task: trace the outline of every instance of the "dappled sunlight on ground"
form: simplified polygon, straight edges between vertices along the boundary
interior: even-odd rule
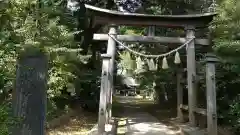
[[[126,123],[127,125],[126,120],[128,119],[124,118],[120,118],[122,119],[119,119],[118,123],[117,134],[120,135],[125,134],[127,131]]]
[[[60,127],[59,127],[52,129],[48,130],[47,135],[88,135],[88,134],[92,127],[96,124],[97,120],[96,114],[90,113],[88,113],[84,112],[84,115],[81,111],[78,116],[74,116],[70,118],[70,120],[62,122]]]
[[[147,134],[156,133],[161,134],[161,133],[163,134],[164,133],[168,135],[175,135],[180,134],[180,130],[174,130],[171,126],[167,126],[161,123],[138,123],[134,124],[130,122],[129,124],[133,124],[132,128],[133,127],[131,130],[134,132],[132,133]]]
[[[123,97],[117,96],[119,97],[115,97],[116,101],[115,106],[115,110],[114,110],[117,114],[117,116],[121,118],[121,117],[126,119],[126,123],[122,122],[122,125],[118,125],[118,134],[123,135],[154,135],[180,135],[180,128],[174,124],[168,121],[172,120],[170,119],[175,117],[175,113],[171,112],[176,110],[158,108],[160,107],[158,107],[152,100],[139,98],[131,97]]]
[[[155,134],[162,135],[176,135],[180,134],[180,129],[176,127],[173,125],[167,124],[160,121],[155,117],[151,116],[149,113],[145,112],[137,112],[133,114],[128,114],[129,118],[128,116],[127,124],[129,128],[129,132],[132,134],[136,134],[155,135]]]

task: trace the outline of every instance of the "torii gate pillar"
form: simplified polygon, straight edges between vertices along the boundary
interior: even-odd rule
[[[196,117],[194,111],[197,106],[196,87],[196,67],[195,50],[195,41],[193,40],[188,44],[187,49],[187,76],[188,92],[188,96],[189,114],[189,122],[191,126],[196,126]],[[195,27],[191,26],[187,26],[186,28],[185,26],[186,32],[186,38],[188,38],[190,39],[195,37]]]
[[[107,50],[107,54],[111,56],[111,58],[109,64],[109,85],[107,93],[107,111],[106,118],[107,116],[107,121],[108,123],[111,118],[112,116],[112,95],[114,88],[114,84],[113,86],[114,80],[113,78],[114,74],[115,61],[116,49],[116,42],[109,36]],[[115,36],[116,38],[117,34],[117,26],[113,24],[109,26],[109,35]]]

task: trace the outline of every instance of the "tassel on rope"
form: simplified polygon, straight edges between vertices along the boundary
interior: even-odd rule
[[[149,70],[151,70],[151,63],[149,59],[145,60],[147,61],[148,69]]]
[[[156,67],[153,59],[150,60],[151,69],[149,70],[156,71],[156,68],[154,67]]]
[[[142,71],[143,66],[141,58],[138,56],[136,59],[136,66],[137,64],[136,72],[139,73]]]
[[[141,58],[139,57],[136,58],[137,69],[141,69]]]
[[[166,57],[163,58],[162,69],[168,69],[169,68]]]
[[[180,64],[181,62],[180,56],[178,52],[176,52],[175,57],[174,63],[176,64]]]
[[[131,56],[129,52],[126,52],[126,56],[127,58],[131,58]]]
[[[156,82],[154,80],[153,85],[154,88],[156,86]]]

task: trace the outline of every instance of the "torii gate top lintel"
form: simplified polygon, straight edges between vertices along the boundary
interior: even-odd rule
[[[127,13],[100,8],[93,6],[85,4],[88,13],[93,16],[93,17],[95,24],[114,24],[119,25],[148,26],[154,25],[154,26],[175,27],[184,27],[188,26],[201,27],[205,27],[214,19],[212,18],[218,14],[216,13],[207,13],[199,14],[179,15],[155,15],[145,14],[131,13]]]

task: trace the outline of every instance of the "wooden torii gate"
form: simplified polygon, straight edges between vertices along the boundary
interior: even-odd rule
[[[114,89],[113,78],[114,64],[116,48],[116,43],[109,35],[113,36],[120,41],[127,42],[159,43],[183,44],[190,39],[195,37],[195,29],[207,27],[212,20],[216,13],[209,13],[189,15],[153,15],[130,13],[126,13],[104,9],[96,7],[90,5],[86,5],[88,15],[93,19],[94,24],[100,24],[109,25],[109,33],[107,34],[94,34],[93,39],[101,41],[108,41],[107,49],[107,53],[102,55],[103,60],[102,69],[101,87],[99,108],[98,129],[98,134],[100,135],[104,134],[105,130],[105,124],[109,123],[112,116],[111,112],[112,98],[112,94]],[[196,38],[188,44],[186,53],[187,55],[187,69],[188,101],[188,105],[183,105],[183,93],[181,83],[181,72],[178,72],[177,77],[177,92],[178,116],[179,120],[183,121],[183,115],[182,110],[184,109],[188,111],[189,115],[189,124],[192,126],[196,126],[196,113],[205,115],[207,116],[208,134],[211,135],[217,135],[217,117],[216,108],[215,75],[215,65],[214,63],[218,61],[215,56],[211,54],[206,55],[206,81],[207,109],[197,108],[197,102],[196,97],[197,93],[196,88],[196,70],[195,47],[197,45],[210,46],[211,44],[209,39],[200,39]],[[152,26],[175,27],[185,29],[186,33],[186,37],[156,37],[153,32],[147,36],[125,35],[117,35],[117,27],[115,27],[119,25],[146,26],[151,26],[150,28],[154,28]]]

